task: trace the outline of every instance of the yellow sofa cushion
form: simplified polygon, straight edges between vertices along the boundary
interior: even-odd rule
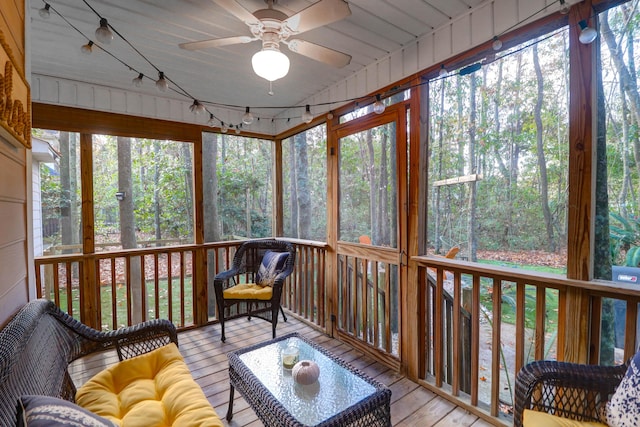
[[[523,427],[607,427],[606,424],[595,422],[577,421],[559,417],[547,413],[526,409],[523,411]]]
[[[78,390],[76,394],[77,404],[90,411],[114,422],[122,427],[151,426],[161,427],[168,426],[194,426],[219,427],[224,426],[215,411],[209,403],[200,387],[193,378],[176,345],[172,343],[148,353],[122,361],[98,373]]]
[[[272,297],[272,286],[263,286],[253,283],[248,283],[246,284],[239,284],[223,291],[223,295],[225,299],[245,299],[266,300],[270,300]]]

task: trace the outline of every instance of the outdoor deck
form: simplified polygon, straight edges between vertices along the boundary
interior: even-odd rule
[[[392,390],[391,407],[392,425],[397,426],[436,427],[453,426],[465,426],[482,427],[492,425],[406,378],[392,371],[347,345],[322,333],[289,315],[286,323],[280,322],[278,326],[278,336],[293,332],[301,333],[372,377],[385,384]],[[179,343],[180,349],[194,377],[219,415],[223,418],[227,411],[229,395],[229,386],[227,353],[271,338],[271,329],[269,324],[259,319],[249,321],[242,318],[227,322],[227,343],[220,342],[220,329],[218,325],[212,325],[179,333]],[[71,368],[71,374],[76,384],[82,384],[98,371],[117,360],[115,352],[76,361]],[[235,393],[234,416],[230,424],[224,420],[225,425],[258,427],[263,425],[239,393]]]

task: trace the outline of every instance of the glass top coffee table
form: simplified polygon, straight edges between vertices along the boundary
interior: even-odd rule
[[[238,390],[254,410],[265,426],[323,426],[390,426],[390,403],[391,391],[383,385],[353,368],[318,345],[294,333],[228,354],[229,361],[230,391],[229,407],[226,417],[228,421],[232,419],[234,388]],[[314,384],[303,386],[294,381],[290,370],[283,367],[281,352],[292,345],[299,349],[299,360],[311,360],[316,362],[320,369],[320,376]]]

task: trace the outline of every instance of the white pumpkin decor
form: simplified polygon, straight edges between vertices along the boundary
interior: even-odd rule
[[[292,376],[294,381],[302,385],[308,385],[312,384],[317,381],[320,373],[319,367],[316,362],[309,360],[302,360],[295,364],[292,370]]]

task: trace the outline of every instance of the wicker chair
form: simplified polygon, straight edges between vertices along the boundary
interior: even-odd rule
[[[600,421],[603,408],[621,381],[628,367],[628,364],[616,366],[601,366],[552,361],[535,361],[524,366],[516,376],[515,389],[514,426],[521,427],[524,409],[529,409],[548,413],[565,418],[581,421]]]
[[[246,241],[236,251],[231,268],[216,275],[214,281],[214,287],[219,320],[221,327],[221,340],[225,343],[225,320],[243,316],[260,318],[271,322],[273,339],[275,338],[279,311],[286,322],[286,316],[280,304],[284,281],[293,271],[296,255],[294,246],[288,242],[269,239]],[[256,278],[264,256],[267,251],[278,252],[285,252],[289,254],[282,268],[274,279],[272,286],[268,287],[261,287],[255,284]],[[240,284],[252,287],[245,292],[236,292],[232,288]],[[258,294],[255,289],[261,290]]]

